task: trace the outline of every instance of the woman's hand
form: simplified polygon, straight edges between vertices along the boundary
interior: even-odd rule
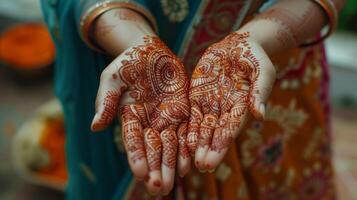
[[[96,103],[96,114],[92,123],[92,131],[100,131],[110,125],[118,112],[121,119],[123,139],[130,166],[135,176],[140,180],[145,180],[149,192],[156,194],[160,193],[167,194],[173,187],[176,163],[181,176],[187,173],[190,167],[190,159],[188,150],[186,146],[186,129],[189,110],[188,88],[189,84],[188,78],[183,65],[180,61],[157,36],[145,36],[139,45],[127,49],[112,62],[102,73]]]
[[[250,38],[248,32],[241,33],[233,32],[221,41],[210,46],[206,51],[198,63],[193,73],[191,81],[189,98],[191,103],[191,115],[188,128],[187,143],[191,153],[195,155],[195,163],[197,168],[202,171],[211,170],[215,169],[222,160],[230,144],[236,137],[248,116],[248,109],[255,118],[263,120],[265,112],[265,104],[275,80],[275,70],[270,60],[260,45]]]

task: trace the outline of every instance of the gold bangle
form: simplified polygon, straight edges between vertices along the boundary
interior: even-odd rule
[[[301,45],[299,46],[304,47],[314,45],[324,40],[333,33],[337,26],[338,16],[337,10],[332,0],[313,0],[313,2],[314,2],[322,8],[328,18],[329,28],[328,26],[328,31],[316,40],[315,40],[311,42],[304,43]]]
[[[155,18],[154,17],[149,11],[142,6],[138,4],[130,2],[122,2],[122,0],[105,0],[107,1],[102,1],[94,4],[82,14],[80,21],[80,34],[84,42],[90,47],[96,50],[96,51],[103,52],[103,50],[91,40],[90,35],[91,28],[95,19],[105,12],[112,9],[117,8],[125,8],[130,9],[140,14],[145,17],[150,24],[156,33],[158,30]]]

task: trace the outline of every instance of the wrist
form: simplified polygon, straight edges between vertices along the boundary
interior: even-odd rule
[[[139,14],[131,10],[122,8],[107,11],[98,18],[93,26],[92,37],[96,44],[112,56],[116,56],[122,53],[126,49],[130,47],[135,46],[142,43],[142,38],[147,35],[155,35],[154,31],[146,19]]]
[[[292,33],[282,27],[282,25],[273,21],[265,20],[257,20],[253,20],[243,26],[237,32],[250,32],[250,38],[260,45],[269,56],[273,55],[296,46],[296,39]]]
[[[98,45],[102,47],[107,53],[113,56],[117,56],[119,55],[127,49],[140,45],[144,44],[144,38],[147,36],[156,36],[156,34],[152,32],[141,32],[139,29],[133,28],[130,35],[130,33],[124,33],[121,31],[117,32],[113,31],[110,36],[110,39],[104,42],[98,43]]]
[[[253,43],[258,45],[258,46],[262,47],[262,48],[266,53],[267,49],[266,51],[268,45],[267,45],[265,37],[263,37],[259,34],[256,34],[256,32],[252,31],[251,30],[242,28],[234,32],[241,34],[248,33],[249,33],[249,36],[245,39],[250,42],[248,43]]]

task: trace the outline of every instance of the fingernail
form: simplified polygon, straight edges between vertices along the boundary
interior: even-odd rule
[[[209,173],[211,173],[215,171],[215,168],[213,168],[209,165],[211,164],[206,164],[206,168]]]
[[[259,109],[261,114],[262,114],[262,117],[264,120],[265,116],[265,105],[264,104],[260,104],[260,105]]]
[[[98,126],[96,123],[98,121],[99,115],[97,112],[93,118],[91,126],[91,130],[94,132],[98,130],[99,127]]]
[[[161,182],[159,181],[154,181],[153,185],[154,183],[154,186],[159,187],[161,186]]]
[[[92,132],[97,132],[102,130],[106,128],[105,127],[103,124],[93,124],[91,128]]]
[[[213,173],[214,172],[216,168],[212,168],[214,169],[209,169],[208,171],[209,173]]]
[[[204,169],[199,169],[199,172],[204,173],[207,171]]]

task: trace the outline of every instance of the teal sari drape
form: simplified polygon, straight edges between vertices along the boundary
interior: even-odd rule
[[[66,130],[66,152],[67,166],[69,177],[67,188],[67,199],[79,200],[80,199],[112,199],[118,185],[126,185],[131,177],[126,160],[125,155],[118,152],[113,141],[112,127],[100,133],[95,134],[91,133],[90,128],[91,119],[94,113],[94,103],[99,80],[100,73],[106,65],[104,56],[96,53],[88,48],[82,41],[77,31],[76,18],[76,7],[78,3],[76,0],[58,1],[50,1],[44,0],[42,3],[44,16],[56,45],[55,84],[55,92],[62,104],[65,118]]]

